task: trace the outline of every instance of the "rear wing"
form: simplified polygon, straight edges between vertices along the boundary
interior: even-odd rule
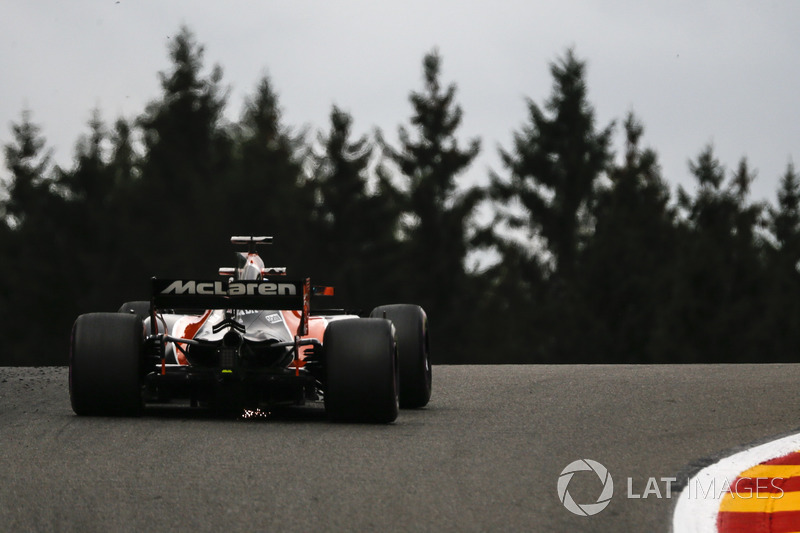
[[[163,279],[153,278],[151,306],[154,313],[158,310],[169,309],[227,309],[288,310],[303,311],[299,335],[307,335],[307,319],[310,314],[311,295],[331,296],[335,293],[333,287],[311,285],[310,278],[299,280],[264,281],[260,280],[205,280]]]
[[[231,244],[238,245],[247,245],[249,252],[251,253],[255,252],[256,246],[273,244],[273,236],[231,236]]]
[[[172,308],[193,309],[251,309],[302,310],[304,290],[307,280],[299,281],[280,280],[281,282],[253,280],[203,280],[163,279],[153,278],[152,283],[152,296],[153,306],[158,309]]]

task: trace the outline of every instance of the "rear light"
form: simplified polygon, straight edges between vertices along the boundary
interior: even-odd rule
[[[227,370],[232,370],[236,365],[242,340],[241,336],[234,331],[230,331],[222,338],[222,345],[219,350],[219,363],[224,372]]]
[[[220,350],[220,366],[223,370],[230,370],[234,368],[237,356],[238,348],[234,347],[222,347]]]

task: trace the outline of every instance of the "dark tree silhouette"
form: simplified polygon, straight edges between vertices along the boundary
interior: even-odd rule
[[[509,173],[507,179],[493,173],[491,185],[492,196],[501,204],[513,206],[511,210],[501,210],[499,221],[513,228],[524,228],[543,239],[546,249],[540,260],[530,262],[533,277],[543,264],[552,263],[548,271],[553,275],[548,281],[543,330],[548,342],[541,344],[547,350],[540,355],[544,360],[561,361],[588,358],[577,331],[582,331],[592,320],[574,281],[579,251],[591,235],[591,209],[594,203],[597,181],[606,171],[611,160],[610,143],[613,123],[600,131],[596,130],[593,107],[588,103],[585,79],[585,63],[577,58],[572,50],[568,50],[564,57],[550,65],[553,82],[552,92],[543,109],[528,99],[529,121],[513,137],[512,151],[500,150],[502,163]]]
[[[764,206],[749,203],[747,199],[749,185],[754,177],[743,160],[727,187],[723,187],[726,171],[708,145],[689,166],[697,182],[697,193],[693,198],[680,186],[678,190],[678,205],[684,218],[678,230],[680,239],[677,260],[672,271],[670,298],[663,307],[657,341],[658,359],[672,362],[746,360],[760,354],[761,325],[756,321],[765,315],[763,285],[764,275],[756,233]]]
[[[0,356],[13,363],[40,364],[49,360],[52,351],[58,350],[65,355],[66,345],[61,328],[68,330],[65,322],[72,323],[61,303],[68,301],[73,288],[62,281],[62,276],[68,274],[71,257],[66,240],[61,232],[64,223],[62,198],[55,193],[50,151],[38,125],[32,122],[31,112],[24,111],[20,122],[11,125],[13,141],[5,145],[6,166],[12,172],[7,186],[8,196],[4,206],[5,216],[0,234],[4,240],[2,278],[0,282],[0,315],[3,319],[3,334],[0,338]],[[51,318],[52,328],[33,327],[31,317],[44,315]]]
[[[302,134],[296,134],[282,122],[278,97],[266,75],[259,81],[254,95],[247,99],[236,135],[236,150],[235,171],[230,190],[232,211],[229,215],[234,233],[246,233],[258,230],[275,236],[275,244],[267,250],[269,256],[277,257],[286,266],[297,275],[305,272],[314,259],[309,243],[312,231],[308,222],[313,208],[313,188],[303,174],[304,139]]]
[[[423,62],[423,90],[411,93],[410,100],[414,112],[410,120],[411,130],[402,125],[398,131],[401,145],[397,149],[384,145],[391,159],[397,166],[405,179],[400,206],[404,214],[404,252],[403,267],[406,273],[407,299],[422,305],[433,318],[432,326],[434,341],[441,354],[445,349],[457,358],[460,351],[460,318],[469,302],[465,297],[468,289],[464,262],[468,251],[467,233],[469,222],[484,193],[481,189],[460,184],[457,179],[468,169],[480,150],[480,140],[472,138],[463,149],[456,135],[462,120],[462,109],[455,103],[456,85],[452,84],[443,89],[441,85],[441,58],[436,50],[425,56]]]
[[[586,65],[570,50],[550,65],[552,92],[542,105],[528,99],[528,112],[509,149],[500,149],[504,175],[491,173],[488,191],[467,182],[464,175],[480,150],[480,139],[459,140],[463,109],[456,103],[456,85],[441,83],[442,58],[434,51],[423,57],[423,88],[410,94],[411,116],[394,148],[377,134],[355,137],[352,116],[334,105],[326,128],[309,142],[308,129],[296,130],[283,122],[277,94],[265,75],[233,124],[225,120],[227,99],[220,66],[204,69],[204,49],[184,27],[167,47],[171,66],[160,74],[161,92],[140,115],[105,125],[99,110],[93,112],[69,167],[54,167],[42,132],[27,110],[10,129],[11,141],[3,145],[9,175],[0,186],[0,320],[0,364],[66,364],[71,323],[80,312],[116,310],[122,302],[147,298],[150,275],[212,277],[218,266],[230,264],[230,234],[274,234],[277,244],[264,251],[268,262],[337,286],[341,304],[367,311],[379,304],[405,302],[422,304],[429,313],[435,363],[794,361],[800,345],[800,177],[790,163],[781,179],[775,208],[749,199],[755,173],[744,158],[729,173],[708,146],[688,164],[697,187],[689,192],[679,187],[674,201],[659,168],[656,150],[642,147],[643,125],[631,112],[624,119],[624,148],[616,158],[611,149],[613,124],[598,128],[586,85]],[[488,250],[497,261],[476,271],[465,266],[472,252]],[[477,228],[477,207],[492,209],[493,223]]]
[[[494,196],[502,202],[518,201],[524,209],[525,220],[520,222],[517,215],[509,215],[506,219],[516,227],[522,222],[537,230],[545,240],[555,263],[555,275],[566,280],[571,280],[580,245],[590,230],[589,210],[592,204],[597,179],[606,171],[611,155],[609,148],[613,124],[600,131],[596,130],[593,107],[588,103],[585,76],[585,62],[580,61],[570,49],[564,57],[549,66],[554,81],[552,92],[543,109],[528,99],[529,122],[514,134],[512,151],[500,150],[503,166],[510,172],[507,180],[495,175],[492,181]]]
[[[26,110],[22,114],[21,122],[11,125],[14,142],[4,145],[6,166],[11,173],[11,180],[7,185],[8,197],[5,203],[5,222],[12,227],[24,225],[29,216],[41,216],[48,198],[50,185],[48,173],[51,168],[51,150],[45,150],[46,141],[41,135],[41,128],[32,121],[31,112]]]
[[[626,145],[623,162],[609,171],[610,186],[599,188],[593,210],[596,222],[594,233],[580,254],[577,281],[587,303],[591,320],[582,336],[588,343],[582,351],[598,362],[624,362],[653,361],[650,350],[659,308],[668,295],[669,287],[664,281],[675,258],[674,212],[669,206],[670,196],[668,188],[661,176],[656,154],[653,150],[640,148],[643,125],[630,113],[624,123]]]
[[[768,227],[774,239],[774,245],[768,248],[768,311],[766,322],[773,327],[769,339],[772,348],[770,360],[791,362],[795,361],[800,350],[800,308],[800,271],[800,193],[800,178],[790,162],[780,180],[779,189],[777,193],[777,207],[768,209]]]
[[[393,277],[400,278],[396,264],[399,258],[397,237],[399,228],[398,192],[379,168],[372,174],[371,167],[376,155],[374,146],[367,136],[352,140],[352,116],[335,106],[330,113],[330,132],[318,138],[324,151],[314,158],[314,181],[317,203],[315,214],[322,259],[318,268],[325,268],[324,277],[335,283],[342,300],[367,312],[372,308],[386,302],[385,295],[375,289],[388,284]]]
[[[228,229],[212,222],[224,220],[227,213],[226,180],[229,171],[232,147],[228,132],[222,127],[226,95],[221,86],[222,70],[216,65],[207,78],[202,75],[204,48],[197,44],[191,31],[184,27],[172,41],[169,48],[172,70],[159,74],[163,93],[160,99],[150,103],[139,122],[143,135],[145,157],[142,163],[139,234],[135,242],[140,247],[149,247],[158,264],[145,265],[152,273],[174,273],[185,260],[195,265],[188,269],[191,275],[211,275],[208,265],[221,260],[225,245],[223,233]]]

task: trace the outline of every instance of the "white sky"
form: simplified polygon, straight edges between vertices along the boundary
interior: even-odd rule
[[[443,59],[442,82],[458,84],[457,100],[465,112],[461,138],[482,137],[482,154],[467,175],[469,180],[484,181],[490,167],[502,174],[496,147],[510,148],[511,133],[527,122],[526,96],[541,105],[550,94],[552,81],[548,65],[571,46],[588,64],[589,101],[595,106],[599,128],[633,110],[645,125],[644,143],[658,152],[666,180],[694,190],[686,163],[711,142],[720,161],[731,170],[745,154],[758,173],[752,198],[774,201],[779,179],[791,159],[800,167],[800,1],[680,0],[645,2],[634,0],[563,1],[503,0],[346,0],[169,0],[1,0],[0,9],[0,144],[11,142],[10,123],[19,121],[23,109],[29,109],[55,154],[55,162],[70,167],[76,141],[85,133],[92,110],[98,107],[109,125],[119,116],[133,118],[161,94],[157,72],[169,70],[168,41],[185,23],[205,47],[206,72],[219,63],[230,91],[227,115],[237,120],[245,96],[252,94],[261,75],[268,74],[278,94],[285,125],[327,131],[333,103],[352,114],[358,135],[380,127],[391,142],[412,114],[408,94],[422,87],[422,56],[437,46]],[[616,149],[621,151],[622,134],[618,126]],[[3,165],[0,177],[9,176]]]

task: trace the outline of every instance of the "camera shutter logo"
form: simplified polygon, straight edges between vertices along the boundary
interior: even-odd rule
[[[611,476],[605,466],[596,461],[589,459],[580,459],[571,463],[564,468],[559,477],[557,487],[559,499],[566,509],[577,515],[584,516],[591,516],[597,514],[607,507],[613,495],[613,481]],[[575,473],[580,471],[594,471],[603,484],[602,492],[595,503],[581,504],[576,503],[568,491],[568,486]]]

